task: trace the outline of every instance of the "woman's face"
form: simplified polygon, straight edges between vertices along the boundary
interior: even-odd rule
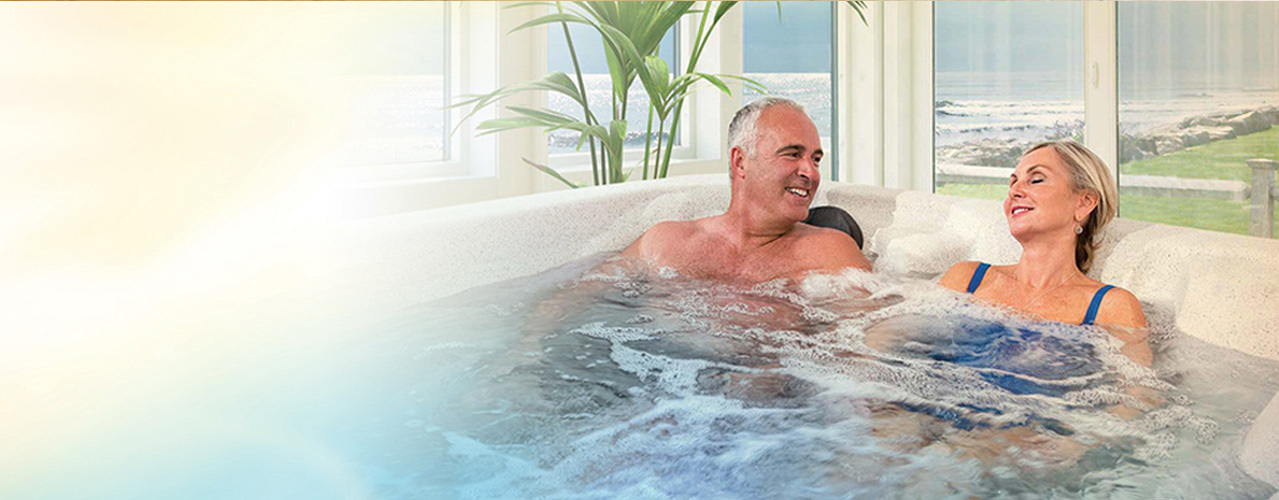
[[[1096,195],[1085,191],[1076,192],[1072,188],[1068,169],[1056,151],[1050,147],[1043,147],[1023,157],[1010,177],[1009,191],[1004,203],[1004,211],[1012,235],[1020,241],[1041,234],[1060,234],[1064,231],[1074,235],[1075,227],[1081,225],[1098,202]]]

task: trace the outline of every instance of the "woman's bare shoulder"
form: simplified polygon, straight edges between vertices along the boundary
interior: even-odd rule
[[[1098,313],[1096,323],[1122,326],[1132,328],[1143,328],[1147,326],[1147,321],[1139,301],[1136,296],[1126,289],[1116,287],[1108,291],[1103,298]]]
[[[976,269],[981,263],[978,261],[963,261],[952,266],[942,277],[939,283],[941,286],[958,291],[966,291],[969,282]]]

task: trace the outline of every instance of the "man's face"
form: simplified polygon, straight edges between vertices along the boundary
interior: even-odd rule
[[[809,207],[820,182],[820,161],[824,155],[816,127],[804,113],[785,106],[773,106],[762,111],[756,126],[757,135],[753,155],[742,157],[740,170],[735,167],[734,176],[738,174],[741,188],[745,190],[745,197],[752,209],[793,223],[803,221],[807,216]]]

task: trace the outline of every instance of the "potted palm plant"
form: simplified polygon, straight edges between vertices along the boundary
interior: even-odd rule
[[[624,182],[638,169],[642,179],[666,177],[679,128],[685,99],[697,83],[704,82],[731,96],[731,89],[725,80],[734,80],[762,92],[766,91],[758,82],[738,75],[710,74],[697,71],[697,66],[712,34],[723,17],[740,2],[705,2],[698,8],[698,2],[659,1],[563,2],[521,2],[507,8],[536,6],[546,8],[550,12],[518,26],[514,31],[540,26],[557,27],[563,31],[574,70],[574,76],[555,70],[538,80],[502,87],[485,94],[463,95],[451,107],[471,107],[462,121],[510,96],[523,92],[540,91],[560,94],[581,108],[580,118],[547,108],[507,107],[515,116],[487,120],[477,125],[481,135],[523,128],[541,128],[548,132],[566,130],[577,132],[577,149],[589,149],[594,185]],[[610,116],[599,116],[591,109],[575,46],[569,30],[570,23],[589,26],[600,35],[611,83]],[[640,81],[648,100],[643,160],[630,169],[625,168],[625,141],[627,137],[629,91],[636,80]],[[658,53],[662,38],[684,16],[697,16],[697,31],[691,42],[691,51],[682,72],[676,76]],[[550,167],[524,158],[525,162],[571,187],[581,187]],[[861,16],[865,8],[864,2],[847,2]]]

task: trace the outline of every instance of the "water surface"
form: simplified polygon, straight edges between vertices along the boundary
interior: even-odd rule
[[[933,284],[858,273],[736,287],[684,279],[671,272],[611,266],[591,270],[601,256],[534,277],[474,290],[431,305],[416,313],[432,318],[409,336],[423,348],[414,361],[432,367],[435,395],[404,422],[436,446],[440,493],[474,498],[644,498],[785,496],[789,498],[1058,496],[1062,498],[1163,497],[1266,498],[1273,489],[1240,473],[1234,458],[1247,426],[1279,387],[1279,364],[1211,346],[1176,332],[1166,314],[1150,310],[1156,362],[1152,370],[1131,363],[1103,329],[1031,321],[979,305]]]

